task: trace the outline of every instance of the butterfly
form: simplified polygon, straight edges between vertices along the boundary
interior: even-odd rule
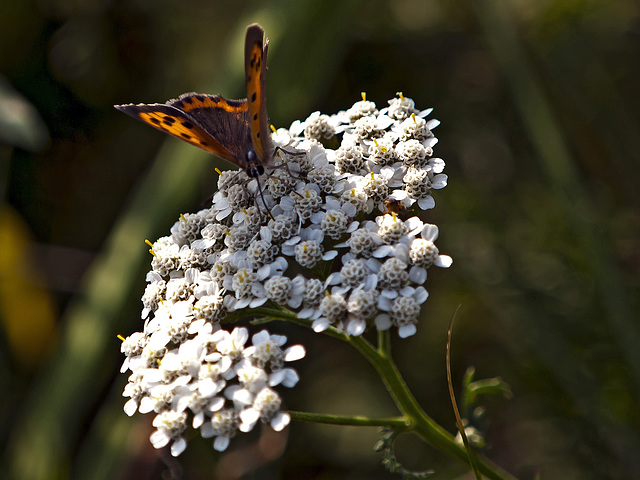
[[[250,178],[258,178],[273,161],[275,150],[270,134],[266,105],[265,77],[268,40],[264,38],[264,30],[259,24],[253,24],[247,27],[245,42],[245,64],[247,99],[229,100],[217,95],[186,93],[163,104],[136,104],[116,105],[115,108],[160,130],[225,159],[244,170]]]

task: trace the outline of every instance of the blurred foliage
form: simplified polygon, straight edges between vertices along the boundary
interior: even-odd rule
[[[381,107],[400,90],[442,121],[436,153],[445,159],[451,184],[436,195],[437,207],[423,218],[440,226],[439,248],[456,259],[451,270],[432,271],[424,320],[414,338],[393,342],[400,369],[428,413],[454,433],[455,425],[448,398],[444,364],[446,331],[451,313],[462,303],[452,344],[452,370],[459,384],[471,364],[480,378],[501,376],[512,388],[513,398],[483,398],[486,453],[519,478],[634,479],[640,469],[640,361],[638,307],[640,252],[640,94],[640,7],[633,0],[478,0],[294,1],[4,0],[0,6],[0,116],[0,164],[2,201],[0,292],[2,296],[1,430],[4,477],[27,479],[72,478],[309,478],[390,478],[373,452],[377,431],[295,423],[286,434],[262,433],[235,439],[229,452],[214,453],[209,442],[195,437],[178,461],[150,447],[151,418],[123,415],[121,392],[126,379],[116,373],[121,359],[116,334],[140,330],[140,298],[149,261],[144,239],[164,236],[180,212],[196,211],[215,188],[214,167],[224,164],[114,111],[113,103],[164,101],[191,90],[242,98],[242,45],[246,24],[260,21],[270,38],[268,86],[270,118],[278,127],[318,110],[329,113],[349,107],[364,92]],[[285,399],[295,409],[339,414],[396,415],[372,369],[356,353],[328,338],[280,324],[276,329],[308,347],[308,357],[299,365],[302,381]],[[435,469],[434,478],[453,478],[465,470],[409,436],[399,437],[394,448],[401,463],[414,470]]]

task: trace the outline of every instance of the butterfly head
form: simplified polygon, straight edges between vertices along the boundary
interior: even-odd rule
[[[256,178],[256,179],[265,173],[265,170],[261,160],[260,159],[253,148],[249,148],[246,154],[246,161],[247,165],[245,169],[246,174],[251,178]]]

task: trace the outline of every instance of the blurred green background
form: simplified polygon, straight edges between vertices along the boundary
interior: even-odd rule
[[[141,330],[140,300],[150,259],[144,240],[164,236],[180,212],[195,212],[216,187],[214,168],[228,165],[114,111],[113,103],[161,102],[191,90],[242,98],[242,51],[246,24],[260,22],[270,37],[268,87],[270,121],[282,127],[317,110],[330,114],[349,107],[363,92],[381,108],[400,90],[421,108],[434,107],[441,124],[435,153],[446,160],[450,186],[436,193],[436,207],[422,218],[440,226],[439,250],[455,258],[450,270],[432,270],[427,286],[431,294],[417,336],[392,342],[399,367],[425,410],[450,431],[456,431],[445,379],[445,340],[449,317],[461,303],[453,339],[452,369],[458,386],[467,367],[474,364],[478,378],[500,376],[512,386],[513,399],[484,398],[487,455],[521,479],[640,479],[640,356],[638,310],[640,151],[640,6],[634,0],[540,0],[482,1],[428,0],[338,1],[3,0],[0,6],[0,314],[2,325],[0,368],[2,479],[90,479],[389,478],[372,449],[377,437],[376,430],[294,423],[287,433],[257,432],[235,438],[228,452],[214,453],[209,440],[194,438],[178,461],[150,446],[151,416],[125,417],[121,392],[127,376],[116,373],[122,360],[116,335]],[[352,350],[334,340],[287,325],[274,324],[269,328],[307,346],[307,358],[297,364],[303,380],[284,397],[290,409],[328,413],[391,416],[397,413],[371,367]],[[397,456],[408,468],[436,468],[435,479],[471,478],[464,468],[407,435],[398,442]]]

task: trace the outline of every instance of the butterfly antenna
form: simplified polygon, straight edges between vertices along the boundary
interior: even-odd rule
[[[276,146],[275,149],[274,154],[276,154],[280,152],[281,151],[290,155],[296,156],[299,155],[303,155],[307,153],[306,151],[302,150],[298,150],[290,151],[292,150],[287,150],[279,146]]]
[[[283,152],[293,156],[297,156],[306,154],[308,152],[300,150],[290,151],[278,146],[274,150],[274,155],[277,154],[283,162],[279,165],[271,167],[275,169],[279,167],[285,168],[286,170],[292,178],[299,178],[300,171],[294,175],[294,174],[290,169],[288,164],[284,160],[280,152]]]
[[[271,219],[275,220],[275,219],[271,213],[269,208],[264,197],[263,190],[262,188],[258,177],[256,177],[256,181],[258,186],[258,190],[264,206],[265,206],[268,215]]]

